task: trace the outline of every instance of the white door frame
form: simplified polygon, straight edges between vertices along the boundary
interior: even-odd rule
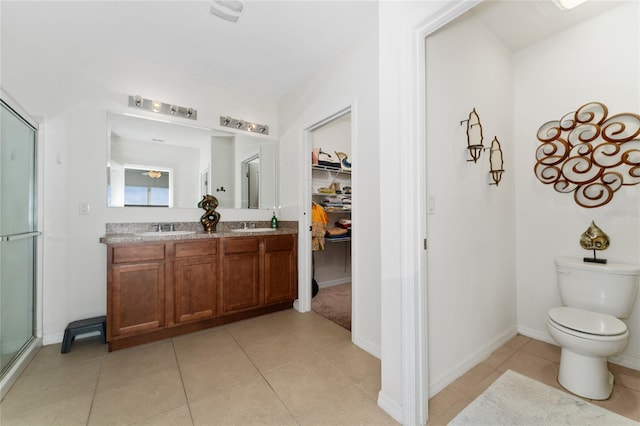
[[[449,2],[436,13],[413,27],[410,63],[413,76],[407,88],[408,108],[411,113],[402,115],[401,127],[405,129],[416,129],[415,136],[410,142],[402,162],[406,167],[408,182],[414,182],[412,193],[421,195],[403,200],[401,209],[405,212],[406,226],[402,227],[403,250],[403,263],[410,271],[417,266],[418,273],[412,278],[404,279],[402,305],[402,377],[402,423],[406,425],[425,425],[428,418],[428,335],[427,312],[427,250],[415,250],[427,242],[426,169],[426,98],[426,38],[433,33],[478,4],[483,0],[470,0],[462,2]]]
[[[299,162],[302,166],[299,191],[302,204],[299,212],[298,245],[299,249],[298,274],[298,298],[294,303],[294,308],[301,312],[307,312],[311,310],[311,301],[312,297],[311,290],[312,271],[311,234],[311,184],[312,174],[311,167],[312,135],[313,131],[352,111],[351,129],[352,157],[356,143],[355,138],[353,112],[353,103],[330,110],[334,112],[325,115],[320,119],[304,127],[300,138],[302,145],[300,152],[301,157]],[[352,301],[352,317],[354,312],[356,283],[352,277],[353,294]],[[352,341],[356,332],[356,324],[352,324]],[[352,275],[354,268],[352,266]]]

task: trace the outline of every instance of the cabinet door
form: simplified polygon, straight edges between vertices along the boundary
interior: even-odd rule
[[[260,238],[229,238],[224,240],[223,275],[222,285],[220,287],[220,313],[224,314],[256,307],[260,305]]]
[[[264,282],[265,294],[265,304],[281,302],[297,298],[297,274],[296,239],[294,235],[280,235],[278,236],[267,236],[265,242]]]
[[[111,312],[108,312],[109,320],[109,337],[132,335],[152,331],[163,328],[165,324],[165,273],[164,262],[154,262],[127,264],[114,264],[111,268],[112,276],[109,296]]]
[[[208,240],[195,242],[175,243],[175,250],[174,281],[175,322],[179,323],[209,318],[216,316],[216,296],[219,268],[218,250],[219,240]]]

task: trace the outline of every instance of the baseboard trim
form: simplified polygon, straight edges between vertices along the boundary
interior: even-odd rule
[[[628,368],[638,371],[640,371],[640,359],[626,355],[624,353],[608,358],[609,362]]]
[[[334,280],[326,281],[322,282],[318,282],[318,286],[319,288],[323,288],[330,287],[343,284],[351,283],[352,281],[351,277],[349,276],[350,277],[336,279]]]
[[[43,340],[42,342],[43,346],[60,343],[62,342],[64,335],[64,333],[50,333],[52,334],[47,334],[43,336]]]
[[[380,347],[367,340],[356,338],[354,337],[352,341],[354,344],[378,359],[381,359],[381,351]]]
[[[539,331],[539,330],[521,326],[518,326],[518,333],[526,337],[552,344],[557,346],[557,344],[551,337],[548,333]]]
[[[614,364],[635,370],[640,371],[640,359],[622,353],[608,358],[608,361]],[[518,332],[524,336],[558,346],[558,344],[545,332],[525,327],[518,327]]]
[[[517,327],[511,327],[497,336],[487,344],[481,347],[467,358],[455,368],[451,369],[447,374],[439,380],[429,384],[429,398],[434,396],[450,384],[467,372],[472,368],[489,357],[494,352],[515,336],[518,332]]]
[[[403,419],[402,417],[403,411],[402,406],[398,404],[392,399],[388,397],[381,390],[378,395],[378,399],[377,404],[381,408],[395,420],[401,424]]]

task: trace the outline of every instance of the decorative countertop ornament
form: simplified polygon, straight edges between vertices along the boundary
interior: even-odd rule
[[[606,259],[600,259],[596,258],[596,250],[606,250],[610,244],[610,239],[607,234],[603,231],[592,221],[587,230],[581,235],[580,242],[581,247],[586,250],[593,250],[593,258],[584,257],[584,262],[600,263],[604,264],[608,263]]]
[[[217,198],[212,195],[206,194],[208,195],[203,195],[203,199],[198,203],[198,207],[205,210],[205,214],[201,216],[200,221],[204,227],[204,231],[210,233],[216,231],[216,226],[220,219],[221,215],[214,210],[218,207],[218,202]]]

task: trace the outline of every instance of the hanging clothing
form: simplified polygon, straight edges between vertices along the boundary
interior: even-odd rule
[[[326,233],[329,220],[326,212],[323,207],[314,202],[312,205],[312,250],[315,251],[320,250],[324,250],[325,246],[323,245],[325,244],[324,237]]]

